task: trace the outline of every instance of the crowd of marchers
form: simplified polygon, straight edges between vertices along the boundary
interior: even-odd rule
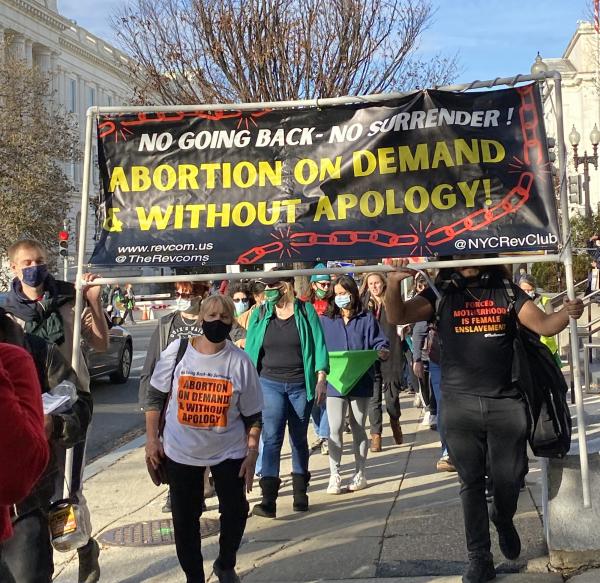
[[[359,277],[312,275],[308,289],[296,292],[293,279],[275,269],[262,278],[243,283],[178,282],[175,286],[176,307],[156,323],[140,379],[139,397],[146,423],[146,461],[151,480],[170,485],[163,510],[172,514],[177,557],[188,583],[205,583],[199,523],[208,497],[217,494],[220,516],[219,554],[212,567],[220,583],[237,583],[236,558],[249,515],[274,519],[281,482],[281,453],[286,430],[291,444],[293,511],[309,512],[310,453],[328,455],[330,475],[326,490],[331,496],[368,489],[368,454],[382,451],[383,412],[387,410],[394,443],[403,444],[400,403],[401,392],[414,393],[414,403],[425,408],[424,423],[440,433],[441,450],[436,470],[458,472],[469,562],[462,582],[481,583],[496,577],[490,542],[489,520],[497,530],[502,553],[511,560],[519,556],[522,544],[512,521],[527,470],[527,406],[512,380],[513,341],[518,325],[540,335],[556,359],[560,359],[553,337],[583,312],[582,300],[569,300],[556,312],[538,295],[533,277],[523,272],[515,283],[505,266],[456,267],[416,275],[403,260],[392,273],[370,272]],[[74,318],[81,318],[83,336],[98,351],[107,350],[109,320],[104,312],[101,290],[90,273],[85,276],[83,313],[75,314],[75,286],[56,279],[48,272],[46,251],[34,240],[20,240],[8,249],[13,277],[5,309],[0,312],[0,455],[3,471],[0,477],[0,581],[11,583],[50,583],[53,573],[53,551],[78,550],[79,583],[100,581],[99,545],[91,535],[91,521],[83,490],[86,436],[93,408],[84,358],[78,374],[71,368]],[[355,472],[347,484],[341,478],[344,433],[351,433]],[[119,299],[115,291],[108,304],[132,311],[136,301],[130,285]],[[250,510],[247,497],[257,476],[261,500]],[[341,382],[340,369],[353,372],[352,380]],[[309,441],[311,419],[316,440]]]

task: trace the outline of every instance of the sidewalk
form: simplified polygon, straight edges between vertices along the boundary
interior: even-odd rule
[[[419,425],[422,413],[412,405],[412,397],[404,396],[402,400],[402,426],[405,437],[404,445],[394,446],[389,427],[384,427],[383,452],[369,455],[367,463],[368,488],[359,492],[332,496],[325,493],[328,480],[328,458],[316,452],[311,458],[310,512],[304,513],[292,512],[289,445],[285,442],[282,469],[284,479],[276,519],[250,517],[239,554],[237,569],[244,583],[306,583],[319,581],[365,583],[458,583],[466,563],[464,535],[456,474],[436,473],[435,465],[440,453],[437,433]],[[167,487],[155,488],[147,476],[141,439],[120,459],[115,455],[95,463],[85,488],[91,511],[95,537],[111,529],[145,521],[166,521],[171,517],[161,512]],[[522,538],[523,552],[517,563],[505,560],[499,550],[495,533],[492,528],[493,549],[500,583],[560,583],[562,576],[547,572],[541,519],[540,470],[536,460],[531,460],[526,489],[521,495],[515,522]],[[103,543],[100,557],[103,583],[173,583],[185,581],[172,545],[115,546]],[[77,562],[75,554],[55,553],[57,583],[71,583],[77,580]],[[217,536],[202,539],[207,583],[216,581],[211,566],[217,554]],[[354,463],[350,453],[351,436],[345,435],[343,478],[350,480]],[[218,518],[216,498],[210,498],[204,518]],[[169,524],[165,522],[153,525],[166,539],[170,538]],[[258,500],[257,482],[250,498],[251,506]]]

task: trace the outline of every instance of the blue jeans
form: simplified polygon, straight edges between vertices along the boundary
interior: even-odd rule
[[[445,442],[441,420],[442,399],[441,386],[441,366],[429,360],[429,377],[437,405],[437,426],[442,445],[442,455],[447,455],[447,448]]]
[[[307,475],[308,471],[309,452],[307,434],[312,404],[308,399],[304,382],[289,383],[272,380],[260,377],[264,400],[263,417],[263,444],[261,475],[265,477],[278,477],[280,471],[281,451],[287,423],[289,434],[292,456],[292,469],[294,473]]]
[[[315,401],[313,405],[311,415],[315,430],[318,437],[322,439],[328,439],[330,432],[329,423],[326,408],[326,403],[319,405]]]

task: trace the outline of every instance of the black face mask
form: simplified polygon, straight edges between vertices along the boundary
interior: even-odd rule
[[[202,321],[202,329],[206,338],[211,342],[217,344],[226,340],[232,328],[232,324],[227,324],[220,320],[215,320],[211,321]]]

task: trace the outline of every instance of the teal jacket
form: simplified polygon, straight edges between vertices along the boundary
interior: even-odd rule
[[[329,372],[329,357],[320,320],[313,306],[296,299],[294,303],[294,315],[299,334],[303,359],[306,389],[308,400],[314,399],[318,371]],[[274,316],[274,310],[273,305],[266,303],[258,309],[254,310],[249,320],[248,325],[245,349],[254,364],[258,368],[265,333],[269,322]]]

